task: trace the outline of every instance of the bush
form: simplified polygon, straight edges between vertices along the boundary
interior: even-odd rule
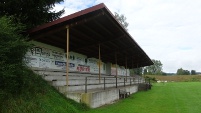
[[[30,46],[26,40],[27,37],[26,37],[19,33],[21,33],[23,29],[23,26],[20,24],[13,23],[11,18],[3,17],[1,17],[0,20],[0,45],[0,60],[1,58],[0,65],[0,89],[6,91],[6,94],[16,94],[21,92],[22,87],[27,83],[23,80],[27,78],[24,76],[28,76],[26,70],[27,72],[26,67],[23,61],[23,59],[27,51]]]

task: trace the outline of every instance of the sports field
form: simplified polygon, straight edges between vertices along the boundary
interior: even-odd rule
[[[139,92],[126,99],[121,100],[113,104],[94,109],[90,110],[84,113],[201,113],[201,82],[169,82],[167,83],[154,83],[152,89],[148,91],[145,91]]]

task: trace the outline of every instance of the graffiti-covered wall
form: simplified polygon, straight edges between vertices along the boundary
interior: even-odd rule
[[[66,67],[66,63],[64,51],[65,50],[55,47],[45,44],[37,42],[32,42],[35,46],[33,48],[29,50],[25,56],[26,59],[25,59],[28,65],[28,66],[33,67],[43,68],[58,69],[65,69]]]
[[[77,53],[73,52],[69,52],[69,71],[73,71],[84,72],[90,73],[90,68],[87,64],[86,59],[87,61],[87,56]]]
[[[66,55],[64,51],[64,49],[59,48],[42,43],[33,41],[32,43],[35,45],[33,48],[28,51],[25,57],[25,60],[28,66],[32,67],[43,68],[55,69],[66,70]],[[72,72],[92,73],[96,73],[95,74],[99,73],[99,60],[95,58],[87,58],[87,56],[74,52],[69,52],[69,57],[68,55],[69,61],[69,71]],[[106,66],[104,62],[101,62],[100,68],[102,74],[106,74]]]

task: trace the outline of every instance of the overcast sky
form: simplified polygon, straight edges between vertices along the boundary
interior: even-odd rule
[[[124,14],[127,18],[128,24],[129,22],[128,31],[134,39],[148,55],[152,59],[160,60],[163,65],[163,72],[176,73],[177,69],[182,68],[189,71],[194,70],[201,73],[201,0],[67,0],[63,3],[59,4],[55,6],[55,10],[59,10],[65,8],[65,12],[64,16],[68,15],[92,6],[96,5],[100,3],[104,3],[112,13],[116,12],[120,14]]]

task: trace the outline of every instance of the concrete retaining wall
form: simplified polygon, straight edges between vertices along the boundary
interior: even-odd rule
[[[101,106],[104,105],[109,104],[119,99],[119,89],[125,89],[126,91],[131,93],[132,94],[137,92],[138,90],[138,85],[132,85],[134,86],[129,86],[118,88],[113,88],[105,90],[93,91],[86,93],[67,93],[66,95],[67,97],[72,99],[78,102],[82,102],[85,103],[92,108],[96,108]]]

